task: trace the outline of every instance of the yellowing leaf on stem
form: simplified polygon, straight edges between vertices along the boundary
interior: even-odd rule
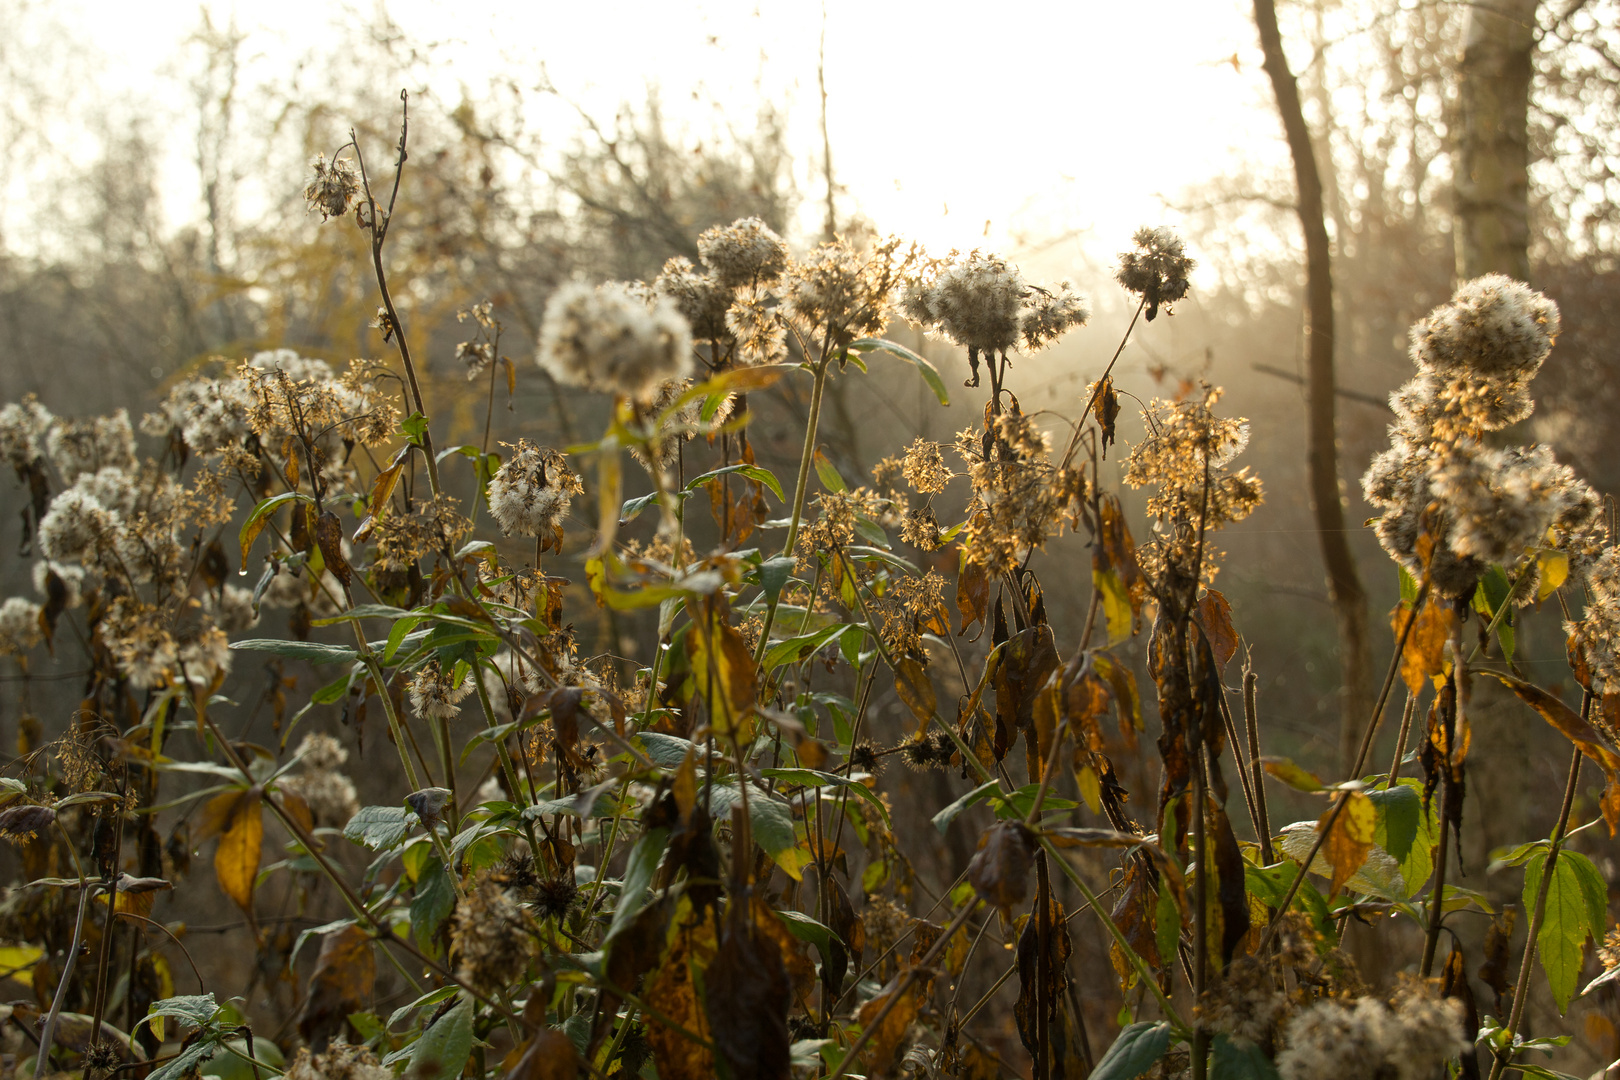
[[[1401,659],[1401,676],[1410,692],[1416,694],[1430,678],[1442,674],[1445,669],[1445,648],[1452,635],[1456,617],[1450,606],[1430,601],[1425,602],[1407,636]],[[1409,606],[1402,601],[1391,611],[1391,626],[1398,643],[1411,615]]]
[[[237,793],[219,840],[214,862],[217,880],[223,891],[251,918],[254,887],[259,868],[263,837],[262,790],[255,787],[243,792]]]
[[[1336,894],[1343,885],[1362,868],[1371,852],[1377,823],[1377,811],[1373,802],[1363,792],[1346,792],[1344,807],[1334,820],[1331,810],[1323,818],[1319,826],[1332,822],[1322,850],[1333,869],[1329,896]]]
[[[1568,578],[1570,568],[1568,556],[1560,551],[1541,551],[1537,558],[1539,573],[1539,583],[1537,593],[1538,602],[1545,600],[1560,588]]]

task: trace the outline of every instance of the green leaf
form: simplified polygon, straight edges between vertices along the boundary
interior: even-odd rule
[[[148,1076],[148,1080],[179,1080],[192,1074],[204,1062],[210,1059],[217,1053],[220,1044],[217,1037],[200,1039],[183,1048],[178,1055]]]
[[[525,808],[521,816],[532,821],[543,815],[556,814],[565,814],[586,819],[612,817],[617,809],[611,799],[603,800],[608,791],[620,782],[616,779],[611,778],[601,783],[565,798],[544,801]]]
[[[343,833],[346,838],[373,850],[385,851],[394,848],[404,841],[411,830],[412,812],[403,806],[367,806],[360,809],[344,828]]]
[[[622,881],[618,900],[609,929],[603,940],[604,947],[627,928],[645,905],[654,874],[668,842],[669,830],[661,827],[648,830],[638,840],[631,852]]]
[[[770,671],[785,664],[799,663],[842,635],[853,626],[846,623],[826,627],[814,633],[777,642],[766,652],[763,662],[764,670]]]
[[[642,731],[634,736],[635,741],[639,742],[649,758],[657,765],[672,768],[680,766],[687,753],[695,749],[695,744],[685,739],[658,733]]]
[[[459,990],[458,986],[453,984],[426,992],[411,1002],[396,1009],[390,1016],[385,1027],[390,1028],[401,1021],[413,1011],[426,1006],[437,1004],[455,995]]]
[[[291,491],[267,498],[257,505],[244,523],[239,534],[240,547],[242,562],[246,563],[251,548],[257,537],[268,524],[269,516],[279,507],[290,502],[299,501],[310,503],[314,501],[311,496],[295,491]]]
[[[403,609],[383,604],[362,604],[338,615],[313,621],[311,625],[320,627],[367,618],[379,618],[396,619],[406,614]]]
[[[857,779],[815,770],[799,768],[761,769],[764,776],[810,788],[829,786],[842,786],[874,807],[886,825],[892,827],[888,808],[877,793]]]
[[[792,855],[797,845],[791,809],[785,803],[774,800],[764,791],[750,784],[747,793],[748,816],[753,840],[793,877],[799,878],[799,863]],[[723,821],[742,797],[738,787],[716,784],[711,787],[709,812],[716,821]]]
[[[780,483],[770,470],[754,465],[744,463],[730,465],[704,473],[688,482],[684,490],[688,492],[694,492],[701,486],[711,480],[732,473],[739,473],[766,486],[781,500],[785,499]]]
[[[421,872],[409,910],[411,930],[418,947],[430,957],[438,952],[435,942],[441,928],[454,909],[456,898],[454,885],[442,862],[436,856],[429,858]]]
[[[1170,1025],[1165,1021],[1133,1023],[1125,1027],[1091,1074],[1091,1080],[1133,1080],[1147,1071],[1168,1051],[1171,1039]]]
[[[1169,963],[1171,958],[1176,957],[1181,935],[1181,913],[1172,889],[1162,884],[1158,892],[1155,921],[1155,943],[1162,961]]]
[[[204,1028],[220,1010],[214,995],[211,991],[207,994],[171,997],[150,1004],[147,1014],[134,1026],[137,1031],[141,1026],[159,1018],[176,1018],[195,1028]]]
[[[472,1049],[474,1009],[470,998],[464,995],[453,1006],[428,1028],[414,1045],[410,1063],[402,1075],[407,1080],[451,1080],[460,1074],[469,1058]]]
[[[427,431],[429,424],[428,418],[420,412],[412,412],[408,417],[401,421],[400,432],[407,440],[416,445],[421,445],[422,435]]]
[[[761,586],[768,600],[776,602],[796,566],[796,559],[790,556],[776,556],[763,562],[759,568],[759,577]]]
[[[876,352],[887,352],[912,364],[935,394],[942,407],[950,404],[945,384],[936,367],[928,360],[899,344],[885,339],[864,338],[854,341],[850,346],[850,350],[857,353]]]
[[[1568,853],[1561,853],[1548,886],[1544,917],[1537,939],[1537,953],[1560,1013],[1565,1013],[1574,994],[1584,959],[1585,942],[1592,929],[1591,919],[1592,913],[1581,877]],[[1546,852],[1538,851],[1527,861],[1523,900],[1525,911],[1533,911],[1547,857]]]
[[[960,813],[988,797],[999,789],[999,781],[992,780],[979,786],[959,798],[934,815],[932,821],[937,830],[942,834],[946,832],[950,824]]]
[[[1559,861],[1560,872],[1567,859],[1587,907],[1587,929],[1595,939],[1601,937],[1607,926],[1608,891],[1606,879],[1585,854],[1565,850],[1560,852]]]
[[[836,493],[847,491],[847,485],[836,468],[826,456],[818,448],[814,455],[814,465],[822,484],[828,491]]]
[[[1421,781],[1407,778],[1388,790],[1368,790],[1365,795],[1373,802],[1378,815],[1373,842],[1395,859],[1405,885],[1405,895],[1409,899],[1424,887],[1433,872],[1433,852],[1438,840],[1435,821],[1436,806],[1425,810],[1421,796]]]
[[[305,642],[276,639],[247,639],[230,643],[231,650],[267,652],[290,659],[306,660],[318,665],[354,661],[358,655],[353,647],[313,642]]]
[[[1260,1047],[1252,1043],[1235,1043],[1225,1035],[1217,1034],[1213,1041],[1213,1059],[1210,1074],[1211,1080],[1279,1080],[1279,1073]]]

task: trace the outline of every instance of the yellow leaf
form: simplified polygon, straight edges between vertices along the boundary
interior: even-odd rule
[[[694,679],[710,710],[710,724],[716,736],[729,737],[739,732],[745,720],[753,713],[757,694],[757,667],[742,635],[730,623],[728,607],[723,599],[713,595],[689,600],[686,607],[693,621],[688,638],[688,648]]]
[[[1538,557],[1540,583],[1537,598],[1538,602],[1545,600],[1567,581],[1569,571],[1569,559],[1564,553],[1555,551],[1542,551]]]
[[[1109,646],[1115,645],[1131,637],[1133,613],[1129,595],[1119,575],[1111,569],[1103,568],[1094,557],[1093,574],[1093,585],[1100,595],[1106,620]]]
[[[262,790],[256,787],[243,793],[237,798],[220,839],[214,861],[216,877],[223,891],[251,918],[254,888],[259,868],[263,837],[263,823],[261,809]]]
[[[43,949],[29,945],[0,945],[0,977],[8,976],[33,965],[43,956]]]
[[[1087,764],[1079,769],[1076,773],[1076,778],[1082,798],[1089,809],[1094,813],[1099,813],[1101,809],[1100,802],[1100,780],[1096,771],[1091,765]]]
[[[1372,848],[1377,820],[1377,810],[1371,799],[1360,791],[1347,793],[1347,802],[1335,821],[1323,846],[1323,852],[1333,868],[1329,896],[1336,894],[1346,881],[1356,874],[1366,862]]]

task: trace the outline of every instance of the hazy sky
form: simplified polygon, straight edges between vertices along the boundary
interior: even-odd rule
[[[1073,236],[1097,253],[1115,252],[1137,224],[1175,222],[1157,196],[1170,196],[1224,168],[1242,146],[1249,157],[1282,151],[1246,3],[1238,0],[1158,0],[1152,5],[1076,0],[951,6],[881,0],[827,0],[826,67],[834,164],[839,182],[881,229],[920,238],[933,247],[1013,247],[1015,236]],[[726,118],[748,125],[760,95],[789,103],[793,149],[805,169],[818,149],[816,73],[822,9],[812,2],[513,3],[509,0],[394,0],[386,9],[414,41],[434,43],[451,81],[437,90],[455,101],[455,78],[474,83],[496,63],[535,73],[543,63],[555,86],[606,119],[620,101],[638,101],[656,83],[672,111],[700,109],[691,92],[723,105]],[[149,86],[199,20],[196,0],[148,0],[140,4],[61,0],[47,5],[107,54],[100,78],[108,85]],[[296,54],[326,31],[315,6],[253,0],[210,0],[216,25],[236,18],[263,70]],[[1079,243],[1069,240],[1061,257],[1075,258]]]

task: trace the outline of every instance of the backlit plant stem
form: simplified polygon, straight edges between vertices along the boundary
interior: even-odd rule
[[[1522,1020],[1536,948],[1536,939],[1545,915],[1546,903],[1557,860],[1564,840],[1577,786],[1582,756],[1581,749],[1575,748],[1572,753],[1566,788],[1559,818],[1552,835],[1529,925],[1520,969],[1515,986],[1512,1009],[1505,1033],[1506,1047],[1495,1051],[1489,1080],[1498,1080],[1509,1064],[1513,1055],[1513,1042]],[[1590,709],[1592,694],[1588,692],[1583,696],[1582,715],[1584,720]]]

